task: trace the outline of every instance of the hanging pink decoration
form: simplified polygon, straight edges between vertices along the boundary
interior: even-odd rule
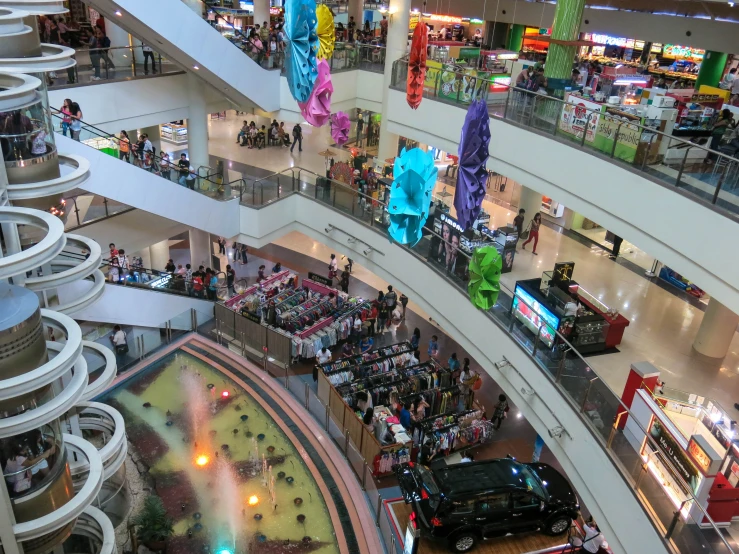
[[[351,123],[347,114],[343,112],[338,112],[331,117],[332,124],[331,133],[333,139],[337,145],[342,146],[348,141],[350,128]]]
[[[330,107],[331,99],[334,89],[331,81],[330,68],[328,62],[323,59],[319,60],[317,69],[318,73],[317,78],[310,96],[306,102],[298,102],[302,115],[309,124],[315,127],[321,127],[327,123],[330,117]]]

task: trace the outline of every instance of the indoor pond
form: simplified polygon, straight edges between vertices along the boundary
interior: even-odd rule
[[[328,509],[316,481],[301,457],[309,455],[301,448],[300,452],[261,405],[239,385],[208,363],[180,349],[166,356],[109,391],[101,400],[117,408],[125,419],[128,438],[142,467],[148,467],[149,480],[174,522],[175,535],[170,539],[168,553],[210,552],[219,554],[304,553],[339,553],[339,547]],[[260,384],[246,379],[248,386]]]

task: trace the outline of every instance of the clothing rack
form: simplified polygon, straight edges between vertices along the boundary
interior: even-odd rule
[[[282,305],[288,302],[292,301],[292,299],[301,295],[304,294],[303,291],[297,291],[292,294],[278,303],[276,303],[274,307],[275,309],[279,309]]]
[[[434,388],[426,389],[418,393],[414,393],[398,398],[399,403],[405,400],[409,400],[413,397],[417,396],[423,392],[434,390],[439,392],[443,394],[443,393],[452,391],[456,389],[459,390],[459,385],[451,385],[453,386],[442,388]],[[442,417],[440,414],[435,416],[430,416],[430,418],[435,418]]]
[[[364,354],[357,355],[334,362],[330,362],[319,366],[325,375],[330,375],[340,371],[345,371],[355,367],[359,368],[394,356],[411,352],[414,350],[408,341],[403,342],[377,348]],[[398,346],[398,350],[379,355],[375,357],[366,357],[373,354]]]
[[[317,282],[310,279],[303,279],[303,288],[328,296],[329,293],[334,293],[338,299],[340,292],[339,290]]]
[[[423,370],[427,368],[432,368],[436,363],[431,361],[398,369],[394,369],[388,372],[380,373],[357,379],[353,381],[349,381],[336,386],[335,389],[343,396],[350,393],[355,393],[361,391],[371,391],[375,388],[389,385],[396,382],[402,381],[407,378],[409,372]],[[386,379],[390,377],[396,377],[400,378],[390,382],[382,382],[381,377]],[[352,391],[350,387],[363,384],[367,387]],[[421,374],[414,372],[413,376]]]
[[[358,302],[356,306],[350,310],[337,316],[335,319],[338,320],[342,320],[346,318],[351,316],[358,311],[367,309],[368,311],[371,307],[370,303],[366,301]]]
[[[318,322],[311,327],[301,332],[294,333],[295,335],[302,339],[306,338],[310,336],[324,328],[330,326],[333,322],[335,318],[329,316]]]
[[[292,273],[291,270],[283,270],[265,279],[258,283],[247,288],[244,292],[225,301],[224,304],[230,308],[236,304],[240,300],[256,292],[261,288],[264,289],[277,282],[281,281]],[[297,279],[297,274],[292,277]],[[297,287],[297,280],[296,285]]]

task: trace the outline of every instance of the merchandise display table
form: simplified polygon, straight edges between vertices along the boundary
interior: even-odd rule
[[[605,306],[601,303],[591,301],[588,296],[592,297],[592,295],[579,294],[586,291],[577,285],[570,286],[570,292],[577,294],[578,301],[582,303],[595,312],[603,317],[609,324],[605,345],[607,349],[621,344],[626,327],[630,326],[630,321],[618,312],[614,317],[607,311],[602,310]]]

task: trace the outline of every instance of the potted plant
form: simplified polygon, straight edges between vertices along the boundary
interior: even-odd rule
[[[172,519],[168,517],[162,501],[160,497],[154,495],[150,495],[145,498],[143,509],[131,520],[131,525],[135,530],[135,537],[148,548],[155,551],[166,551],[166,541],[174,532]]]

